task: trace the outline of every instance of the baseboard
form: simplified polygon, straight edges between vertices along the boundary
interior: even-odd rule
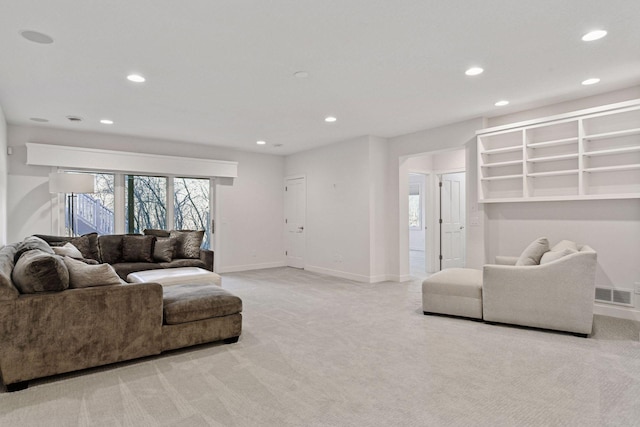
[[[268,263],[250,264],[240,265],[221,267],[216,269],[216,272],[220,274],[223,273],[227,273],[245,271],[270,268],[283,267],[287,264],[283,262],[270,262]]]
[[[405,282],[410,281],[414,279],[411,275],[406,275],[388,274],[390,275],[386,275],[386,277],[385,281],[401,282]]]
[[[330,269],[322,267],[315,266],[309,265],[305,265],[304,269],[313,272],[351,280],[366,283],[370,283],[370,276],[358,274],[337,270]]]
[[[594,314],[602,315],[607,316],[636,321],[640,321],[640,311],[630,308],[625,308],[612,306],[603,304],[595,303],[594,306]]]

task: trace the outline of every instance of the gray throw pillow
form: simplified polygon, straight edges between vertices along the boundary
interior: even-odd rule
[[[132,235],[125,235],[123,238],[123,260],[126,262],[153,262],[153,247],[155,239],[155,236]]]
[[[83,258],[93,259],[99,262],[100,258],[98,243],[98,237],[97,233],[89,233],[78,237],[70,238],[70,242],[82,253]]]
[[[85,263],[66,256],[64,262],[69,272],[69,288],[83,288],[99,286],[114,285],[121,285],[121,280],[111,265],[107,264],[89,265]]]
[[[15,299],[19,296],[19,292],[12,282],[11,277],[12,271],[14,267],[14,258],[16,251],[17,244],[13,244],[2,247],[0,250],[0,300],[10,300]]]
[[[154,260],[158,262],[171,262],[172,258],[173,258],[176,244],[176,238],[157,238],[155,243],[153,255]]]
[[[54,253],[61,256],[68,256],[72,258],[81,259],[83,258],[82,254],[74,245],[70,243],[66,243],[65,245],[52,247]]]
[[[123,235],[102,235],[98,237],[99,249],[102,263],[115,264],[123,261]]]
[[[187,258],[196,259],[200,258],[200,249],[204,236],[204,230],[193,231],[191,230],[171,230],[169,236],[176,239],[176,245],[174,258],[182,259]]]
[[[549,251],[549,243],[547,237],[540,237],[531,243],[522,253],[516,262],[516,266],[528,266],[539,265],[541,258],[545,252]]]
[[[540,265],[546,264],[555,261],[564,257],[578,252],[577,250],[568,247],[561,250],[551,250],[543,254],[540,261]]]
[[[168,237],[170,236],[170,232],[166,230],[158,229],[145,229],[143,232],[144,235],[150,235],[158,237]]]
[[[12,273],[12,278],[13,282],[20,292],[24,294],[52,291],[61,291],[67,289],[69,285],[69,273],[65,264],[60,256],[50,254],[37,249],[26,252],[20,257],[16,263]]]
[[[35,236],[30,236],[25,238],[22,242],[18,243],[16,252],[14,256],[14,262],[17,262],[21,255],[26,252],[32,250],[36,249],[47,253],[54,254],[54,252],[47,242],[40,238]]]

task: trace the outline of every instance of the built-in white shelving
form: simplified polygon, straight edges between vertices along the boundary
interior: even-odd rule
[[[479,201],[485,203],[535,201],[610,199],[640,198],[640,99],[486,129],[478,131],[478,173]]]

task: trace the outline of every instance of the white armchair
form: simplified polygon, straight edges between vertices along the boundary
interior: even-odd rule
[[[483,317],[485,321],[514,324],[533,327],[566,331],[586,336],[592,331],[597,254],[591,247],[584,245],[578,247],[578,251],[546,264],[531,266],[514,266],[518,257],[496,257],[497,265],[485,265],[483,269],[482,299],[483,303]]]

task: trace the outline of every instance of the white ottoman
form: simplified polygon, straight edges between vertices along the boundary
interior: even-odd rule
[[[221,287],[221,277],[217,274],[201,268],[195,267],[182,267],[178,268],[171,268],[151,270],[142,271],[131,273],[127,276],[127,281],[131,283],[137,283],[150,282],[159,283],[163,286],[168,286],[182,284],[214,284]]]
[[[436,273],[423,281],[422,287],[423,309],[424,314],[437,313],[479,319],[483,318],[482,299],[482,291],[483,271],[463,268],[451,268]]]

